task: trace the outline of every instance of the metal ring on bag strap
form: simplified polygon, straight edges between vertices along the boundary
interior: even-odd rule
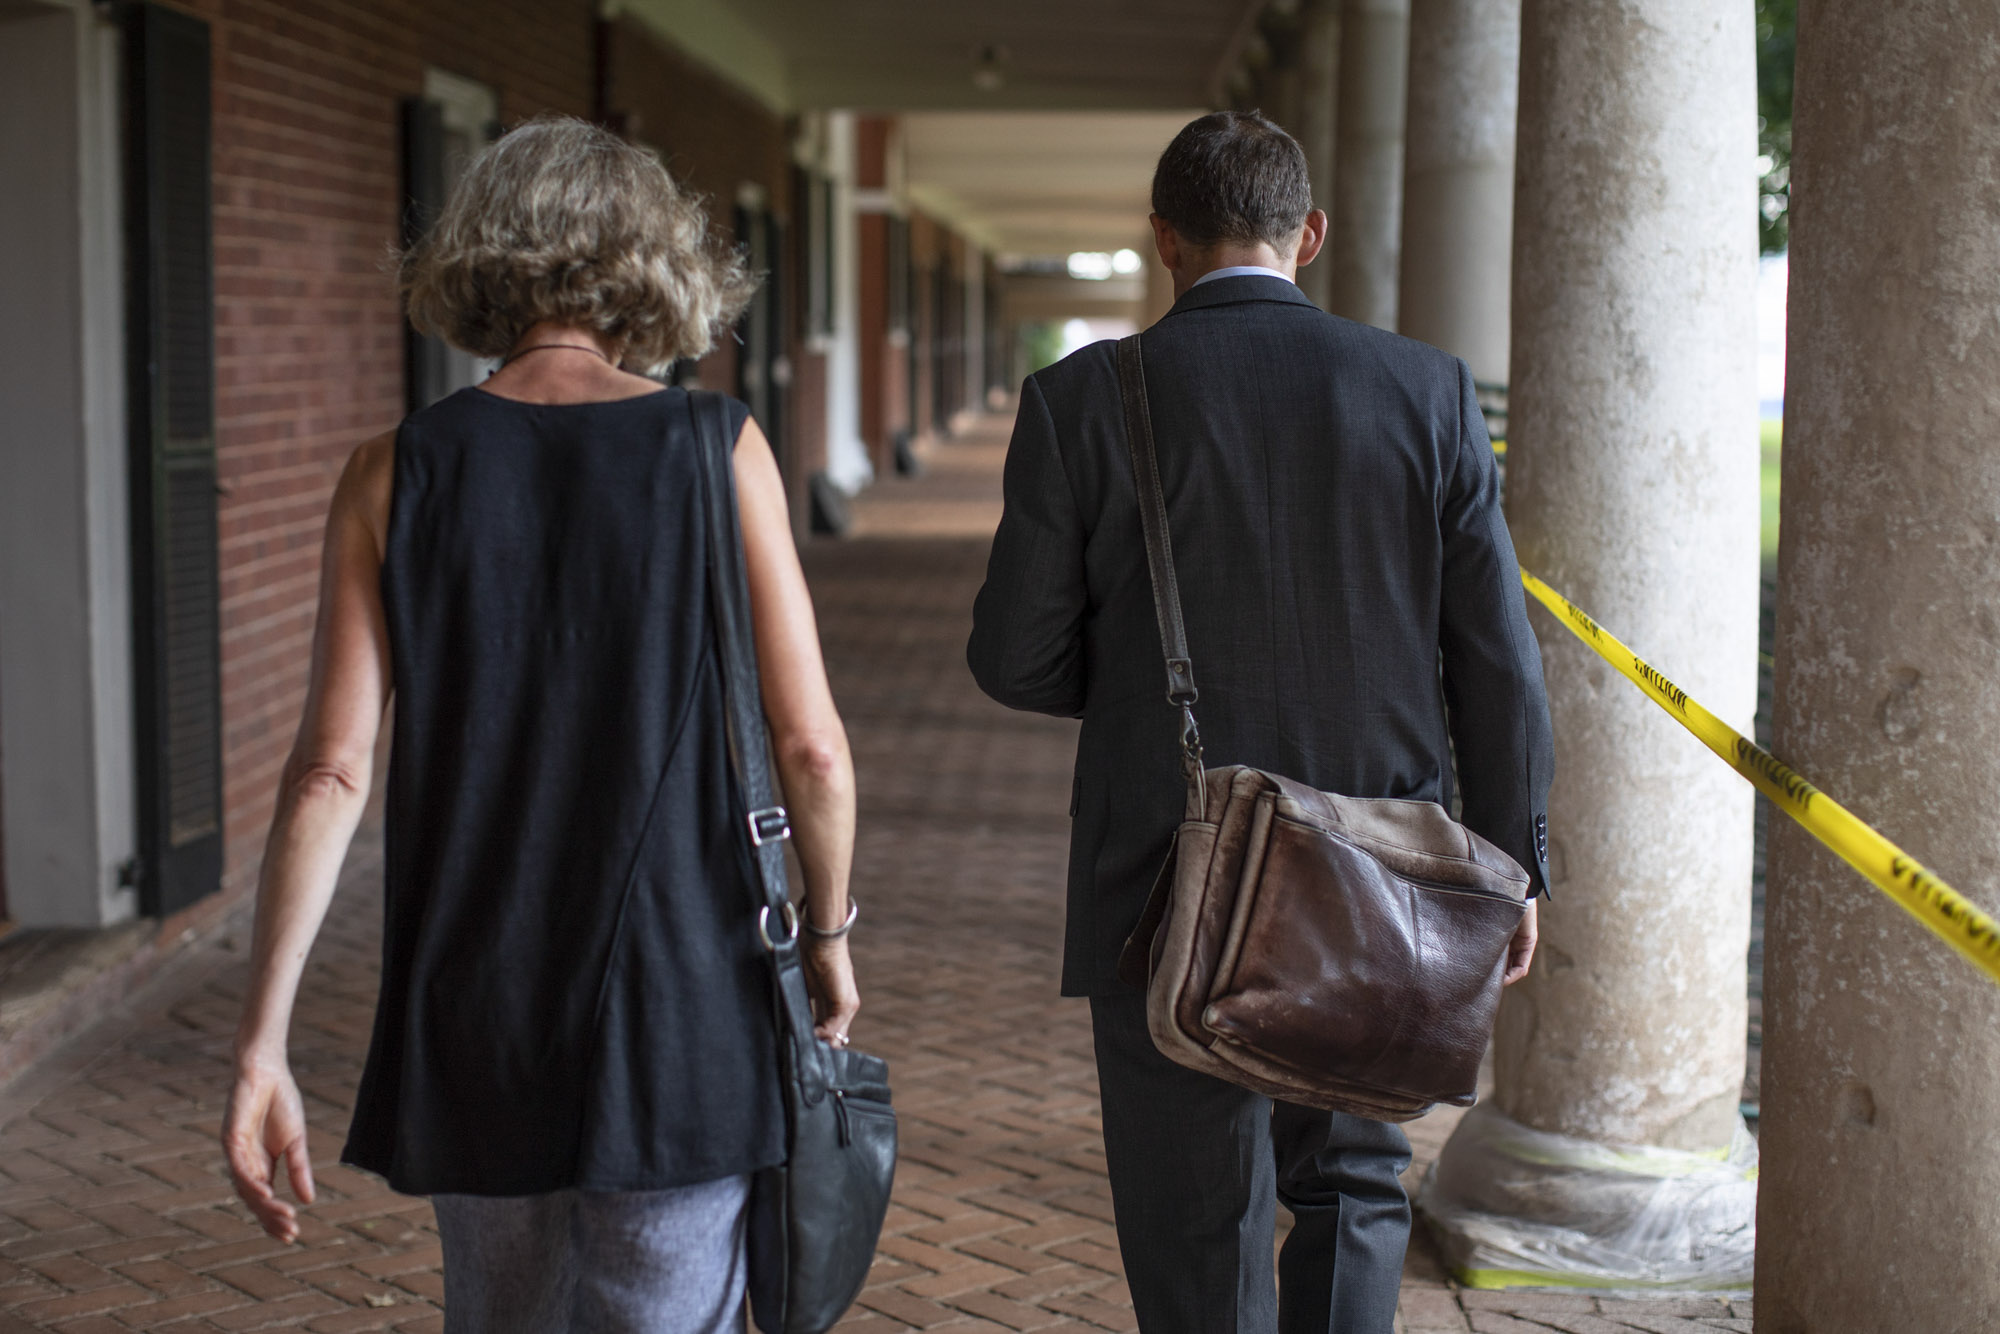
[[[767,951],[775,952],[781,947],[795,943],[799,937],[800,921],[796,908],[788,899],[778,911],[789,934],[781,940],[775,940],[767,930],[773,909],[768,903],[760,909],[757,928],[760,939]]]

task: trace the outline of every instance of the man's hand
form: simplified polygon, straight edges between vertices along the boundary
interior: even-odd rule
[[[310,1204],[316,1196],[307,1149],[307,1133],[300,1094],[286,1064],[246,1063],[240,1067],[229,1101],[221,1137],[236,1190],[269,1235],[288,1244],[297,1239],[299,1231],[295,1207],[277,1197],[275,1190],[278,1163],[285,1163],[292,1191],[300,1202]]]
[[[1506,970],[1503,976],[1503,986],[1510,986],[1528,974],[1538,939],[1538,899],[1530,898],[1526,903],[1521,921],[1509,944]]]
[[[820,1038],[836,1046],[847,1046],[848,1033],[860,1004],[846,937],[818,938],[801,934],[801,957],[816,1022],[815,1031]]]

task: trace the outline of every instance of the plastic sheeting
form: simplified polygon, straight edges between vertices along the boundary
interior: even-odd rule
[[[1562,1286],[1614,1289],[1748,1291],[1753,1275],[1757,1157],[1756,1143],[1740,1121],[1728,1150],[1716,1155],[1656,1148],[1611,1146],[1533,1130],[1482,1104],[1467,1113],[1423,1182],[1416,1202],[1438,1238],[1447,1265],[1459,1281],[1471,1287]]]

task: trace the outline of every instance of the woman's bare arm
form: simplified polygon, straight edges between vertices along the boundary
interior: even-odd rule
[[[274,1194],[278,1162],[285,1162],[293,1193],[306,1203],[314,1197],[301,1099],[288,1067],[287,1042],[292,1009],[308,952],[327,911],[340,867],[368,797],[375,744],[391,689],[390,654],[379,586],[392,476],[394,437],[388,434],[363,444],[350,459],[333,497],[325,534],[319,605],[307,699],[297,739],[284,769],[258,888],[250,983],[236,1043],[236,1076],[222,1136],[237,1191],[272,1235],[289,1242],[298,1236],[295,1209]]]
[[[833,701],[822,658],[814,613],[791,533],[783,485],[771,450],[755,420],[747,421],[734,449],[734,465],[763,701],[779,775],[804,876],[807,920],[824,928],[836,928],[846,919],[855,818],[854,772],[847,737]],[[844,937],[825,941],[806,935],[803,954],[814,993],[819,1034],[830,1040],[843,1041],[859,1005]]]

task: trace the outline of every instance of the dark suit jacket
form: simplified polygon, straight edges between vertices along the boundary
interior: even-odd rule
[[[1452,745],[1456,747],[1463,821],[1527,866],[1538,890],[1546,885],[1544,811],[1554,761],[1539,656],[1501,507],[1495,461],[1465,363],[1429,346],[1321,312],[1293,284],[1250,274],[1192,287],[1142,339],[1146,377],[1199,703],[1195,706],[1210,766],[1244,762],[1344,795],[1452,801]],[[1005,507],[976,609],[967,659],[982,690],[1011,707],[1082,719],[1075,776],[1063,993],[1089,995],[1119,991],[1114,968],[1183,812],[1178,710],[1169,706],[1111,342],[1099,342],[1026,380],[1005,470]]]

